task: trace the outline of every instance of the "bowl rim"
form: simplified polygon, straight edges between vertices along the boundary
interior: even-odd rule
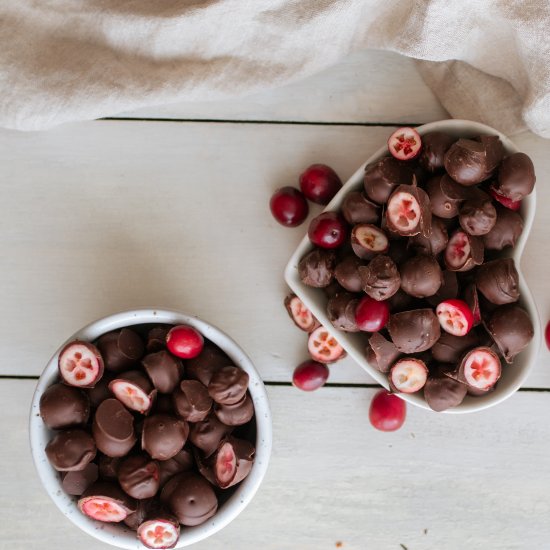
[[[225,332],[193,315],[177,311],[158,308],[144,308],[123,311],[100,318],[78,330],[63,343],[58,348],[49,360],[39,378],[32,399],[29,421],[29,435],[32,458],[42,485],[61,512],[82,530],[100,541],[122,548],[131,549],[145,549],[137,537],[136,533],[122,524],[103,524],[81,514],[76,505],[76,498],[68,495],[63,491],[58,474],[48,461],[45,454],[45,444],[53,432],[45,426],[39,413],[39,403],[41,395],[57,378],[57,364],[59,352],[68,343],[76,339],[92,341],[108,331],[139,324],[186,324],[194,327],[206,338],[218,346],[239,366],[249,374],[249,389],[254,405],[256,421],[256,451],[254,464],[247,478],[241,482],[229,499],[225,501],[214,516],[199,526],[182,528],[176,548],[182,548],[203,540],[217,532],[236,518],[250,502],[259,488],[267,471],[272,448],[272,418],[266,390],[262,380],[251,360],[241,347]]]
[[[520,355],[525,359],[526,364],[505,391],[498,390],[480,398],[467,397],[459,406],[442,412],[446,414],[463,414],[483,410],[502,402],[515,393],[523,383],[534,365],[541,345],[541,324],[535,301],[523,275],[520,261],[533,224],[536,208],[536,189],[522,201],[521,213],[524,221],[523,231],[514,248],[508,255],[514,259],[519,276],[519,285],[521,292],[520,303],[528,312],[533,323],[534,335],[528,347]],[[310,292],[320,290],[308,287],[301,282],[298,275],[298,264],[301,257],[313,247],[306,233],[287,263],[284,272],[284,277],[287,284],[312,312],[331,335],[338,340],[347,353],[373,378],[386,389],[390,390],[387,376],[370,366],[362,354],[358,354],[350,342],[348,335],[333,327],[323,309],[319,308],[310,296]],[[497,135],[502,141],[508,155],[520,151],[506,135],[487,125],[478,122],[459,119],[447,119],[416,126],[415,130],[421,135],[435,131],[449,132],[457,135],[462,132],[471,135]],[[366,166],[389,154],[386,143],[372,154],[352,175],[325,208],[322,212],[339,210],[344,198],[348,192],[360,187]],[[424,398],[418,395],[397,393],[403,400],[435,413],[427,404]]]

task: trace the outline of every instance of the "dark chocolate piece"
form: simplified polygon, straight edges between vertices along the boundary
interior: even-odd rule
[[[401,284],[401,288],[407,293],[416,298],[424,298],[435,295],[443,283],[443,277],[441,269],[435,257],[426,255],[418,255],[407,260],[400,266]]]
[[[354,255],[349,255],[337,264],[334,271],[334,275],[338,283],[345,289],[350,292],[360,292],[362,289],[362,285],[361,278],[359,274],[359,267],[366,264],[361,259]]]
[[[514,302],[518,300],[519,296],[519,276],[514,264],[514,260],[510,258],[503,258],[487,262],[479,267],[476,273],[475,282],[478,290],[484,295],[486,299],[495,304],[500,305]]]
[[[204,420],[208,415],[212,407],[212,399],[209,394],[207,388],[200,382],[196,380],[183,380],[176,389],[173,394],[174,407],[178,415],[188,422],[198,422]]]
[[[395,294],[388,299],[388,303],[391,313],[395,313],[411,309],[414,309],[415,304],[419,301],[406,293],[400,288]]]
[[[223,438],[231,432],[233,428],[225,425],[219,421],[215,414],[211,413],[209,417],[201,422],[191,424],[190,427],[189,439],[192,444],[203,452],[206,457],[210,456],[216,449]]]
[[[451,178],[463,185],[470,186],[486,180],[491,176],[502,159],[504,155],[504,149],[500,139],[496,136],[480,136],[479,141],[468,139],[460,139],[451,146],[445,155],[444,163],[446,170]]]
[[[391,367],[401,354],[393,342],[389,341],[382,334],[378,333],[373,333],[369,339],[369,344],[367,348],[367,360],[371,366],[383,373],[388,373]]]
[[[427,298],[429,304],[435,307],[443,301],[450,299],[456,298],[458,295],[459,286],[456,272],[447,270],[442,270],[442,284],[439,289],[434,295]]]
[[[193,453],[187,448],[185,447],[171,458],[167,460],[159,462],[160,474],[160,485],[161,487],[171,478],[175,475],[187,471],[192,470],[195,462],[194,463]]]
[[[483,242],[486,249],[493,250],[500,250],[509,246],[514,247],[523,230],[523,220],[520,214],[502,206],[496,205],[497,217],[495,225],[487,234],[483,236]]]
[[[185,366],[186,377],[192,379],[200,381],[203,385],[208,386],[213,375],[216,371],[224,367],[233,364],[227,355],[216,346],[206,342],[202,351],[197,357],[187,360]]]
[[[355,311],[359,300],[355,295],[345,292],[346,293],[341,293],[330,299],[327,304],[327,316],[334,327],[345,332],[358,332],[359,330],[355,318]]]
[[[478,294],[476,284],[469,284],[464,290],[464,294],[463,298],[472,312],[473,316],[473,323],[476,327],[481,321],[481,314]]]
[[[331,282],[333,278],[336,259],[336,255],[334,251],[315,248],[300,260],[298,267],[299,275],[302,282],[310,287],[321,288],[328,286]]]
[[[432,356],[437,361],[443,363],[449,363],[456,364],[464,353],[480,344],[479,336],[475,331],[471,331],[464,336],[461,337],[442,331],[440,337],[431,349]]]
[[[148,333],[147,338],[146,349],[147,353],[154,353],[166,349],[166,337],[169,331],[173,327],[166,325],[162,325],[164,326],[155,327],[151,329]]]
[[[527,312],[520,307],[514,304],[508,304],[499,307],[492,313],[489,319],[485,323],[485,327],[497,345],[500,351],[503,355],[507,363],[511,363],[516,356],[528,346],[534,335],[534,331],[533,324]]]
[[[448,236],[447,229],[443,220],[435,216],[432,216],[432,230],[430,236],[426,237],[420,234],[410,237],[409,242],[410,247],[420,253],[435,256],[441,252],[446,248],[448,241]]]
[[[122,461],[118,470],[118,480],[123,490],[132,497],[138,499],[146,499],[151,498],[158,492],[160,473],[158,463],[145,454],[138,454],[126,458]]]
[[[535,173],[533,163],[529,156],[524,153],[518,152],[507,157],[503,160],[500,166],[498,176],[498,180],[494,187],[497,192],[513,201],[520,201],[532,192],[536,181]]]
[[[194,473],[186,472],[177,475],[170,479],[163,489],[161,495],[161,500],[174,514],[182,525],[191,527],[201,524],[214,515],[217,511],[218,503],[215,493],[210,484],[202,477]]]
[[[364,186],[367,197],[374,202],[378,204],[382,204],[386,203],[393,190],[400,184],[410,185],[413,180],[413,172],[407,164],[392,157],[384,157],[378,161],[366,166],[364,180]]]
[[[167,351],[161,351],[155,353],[146,355],[142,360],[142,364],[156,389],[161,393],[172,393],[178,384],[180,380],[183,369],[180,361],[178,360]]]
[[[429,197],[431,210],[434,215],[441,218],[449,219],[458,215],[460,205],[463,199],[450,198],[443,192],[442,185],[444,178],[450,179],[446,174],[435,176],[429,180],[426,186],[426,190]]]
[[[399,237],[396,239],[391,239],[389,248],[386,254],[388,256],[392,259],[394,263],[398,266],[405,260],[409,257],[408,245],[409,239]]]
[[[97,447],[104,454],[111,457],[121,457],[127,454],[136,442],[136,438],[134,430],[134,421],[133,417],[124,406],[121,402],[113,398],[109,398],[102,402],[96,411],[93,422],[92,431]]]
[[[422,149],[419,158],[420,165],[427,171],[432,173],[444,168],[444,158],[447,151],[457,139],[450,135],[440,132],[434,131],[436,132],[430,132],[422,136]]]
[[[171,394],[157,394],[157,396],[152,410],[156,414],[163,414],[174,415],[175,413],[173,398]]]
[[[396,293],[400,288],[401,280],[399,272],[395,263],[389,256],[379,255],[372,260],[367,266],[363,266],[359,268],[359,272],[362,282],[362,289],[372,298],[379,301],[388,299]]]
[[[127,328],[120,329],[122,330],[107,333],[101,336],[97,343],[99,349],[102,355],[106,369],[115,372],[120,372],[134,366],[143,357],[144,351],[144,345],[139,335],[133,331]]]
[[[366,223],[372,223],[376,224],[379,220],[380,214],[380,207],[376,204],[367,199],[363,193],[358,191],[352,191],[346,195],[343,201],[341,209],[344,217],[349,224]]]
[[[98,477],[98,466],[90,461],[82,470],[66,472],[62,478],[62,487],[65,492],[70,495],[79,496],[83,494],[90,485],[97,481]]]
[[[432,310],[427,308],[407,311],[402,312],[391,315],[387,328],[394,344],[402,353],[418,353],[430,349],[439,338],[441,333],[439,321]]]
[[[104,480],[110,480],[118,478],[118,468],[121,461],[121,457],[110,457],[100,453],[99,460],[99,477]]]
[[[470,200],[464,202],[460,209],[459,222],[462,229],[471,235],[479,236],[487,234],[495,225],[497,216],[496,210],[489,196],[481,196],[477,198]]]
[[[239,426],[247,423],[254,417],[254,407],[252,399],[248,391],[240,402],[232,405],[222,405],[216,404],[214,411],[219,420],[224,424],[228,426]]]
[[[65,384],[58,383],[52,385],[45,390],[40,399],[40,414],[45,425],[51,429],[57,429],[87,424],[90,413],[90,404],[89,399],[85,392],[75,387],[65,385]]]
[[[59,432],[50,440],[46,446],[45,451],[47,458],[54,468],[59,471],[79,471],[84,469],[96,456],[96,445],[92,436],[82,429],[68,429]]]
[[[167,415],[158,414],[147,417],[144,422],[141,443],[142,449],[146,451],[152,458],[159,460],[167,460],[173,457],[182,449],[186,442],[189,432],[189,425],[183,420]]]
[[[138,527],[145,521],[149,514],[154,504],[153,499],[146,499],[142,500],[138,500],[136,504],[136,511],[127,515],[127,516],[123,521],[131,530],[137,531]]]
[[[248,387],[249,377],[248,373],[239,367],[233,366],[227,366],[217,371],[213,376],[208,386],[208,393],[216,403],[230,405],[239,402],[244,396]]]
[[[112,394],[108,386],[111,380],[113,379],[111,373],[106,373],[93,388],[88,388],[86,392],[89,398],[90,402],[92,408],[97,408],[104,400],[112,397]]]
[[[433,411],[440,412],[458,406],[464,399],[467,393],[468,387],[463,383],[443,375],[435,377],[429,376],[424,387],[424,396],[428,405]]]

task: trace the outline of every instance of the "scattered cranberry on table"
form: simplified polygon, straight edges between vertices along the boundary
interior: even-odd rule
[[[369,419],[373,427],[381,431],[397,431],[403,424],[406,417],[406,403],[399,397],[384,390],[380,390],[374,396],[371,402],[369,412]]]
[[[270,202],[270,207],[273,217],[282,225],[288,227],[295,227],[300,225],[307,218],[309,211],[309,206],[303,194],[295,188],[290,186],[279,188],[272,196]]]
[[[323,205],[327,205],[340,189],[342,187],[342,183],[340,179],[333,169],[326,165],[322,164],[315,164],[308,167],[300,176],[300,187],[306,198],[315,203]]]

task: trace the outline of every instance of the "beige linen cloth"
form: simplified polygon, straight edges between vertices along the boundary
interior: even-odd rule
[[[212,100],[244,95],[299,79],[334,64],[351,52],[372,48],[390,50],[418,59],[421,74],[452,116],[479,120],[510,134],[526,128],[550,138],[550,1],[544,0],[125,0],[0,0],[0,126],[29,130],[45,129],[67,121],[92,119],[142,107],[186,100]]]

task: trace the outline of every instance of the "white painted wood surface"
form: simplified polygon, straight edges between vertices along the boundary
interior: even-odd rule
[[[363,122],[428,122],[449,117],[417,72],[413,60],[388,51],[365,50],[351,55],[337,64],[319,73],[279,88],[241,98],[224,101],[200,102],[184,102],[176,104],[157,106],[128,113],[123,113],[119,116],[183,119],[207,119],[344,122],[358,123]]]
[[[25,134],[0,130],[0,296],[2,306],[0,376],[38,375],[51,354],[75,329],[96,318],[122,309],[153,305],[193,312],[230,333],[247,350],[266,381],[289,381],[294,366],[306,357],[305,337],[291,325],[282,306],[285,290],[281,271],[307,226],[292,230],[279,227],[268,214],[270,192],[281,185],[296,184],[298,173],[311,162],[327,162],[345,179],[386,139],[392,128],[331,125],[335,122],[354,123],[426,122],[447,116],[416,72],[412,61],[385,52],[362,52],[315,76],[254,96],[222,102],[161,106],[119,116],[144,118],[288,121],[321,125],[103,121],[70,125],[47,133]],[[320,550],[340,547],[344,550],[546,550],[549,546],[549,391],[522,391],[492,410],[468,416],[437,415],[410,407],[405,428],[393,434],[378,433],[368,424],[368,406],[374,390],[349,387],[325,388],[309,396],[290,387],[268,387],[274,418],[274,455],[265,483],[249,508],[232,525],[194,549],[285,550]],[[84,536],[57,511],[41,489],[30,459],[27,431],[28,410],[35,381],[0,379],[0,464],[0,549],[109,549]],[[527,133],[513,138],[534,159],[539,181],[537,219],[523,259],[523,269],[535,295],[544,323],[550,312],[547,242],[550,231],[550,143]],[[331,383],[370,383],[370,379],[348,359],[332,367]],[[526,387],[550,389],[550,354],[544,347]]]
[[[375,431],[368,423],[368,406],[373,390],[326,388],[309,395],[287,387],[269,387],[274,420],[274,450],[267,477],[252,503],[233,523],[213,537],[192,547],[198,550],[258,550],[332,550],[341,541],[343,550],[402,550],[402,545],[411,550],[542,550],[548,548],[550,525],[548,442],[550,432],[546,415],[550,394],[535,392],[520,392],[505,403],[481,414],[448,417],[409,407],[405,427],[391,435]],[[27,437],[27,411],[35,382],[14,380],[0,383],[0,401],[4,407],[0,433],[2,439],[0,481],[1,548],[12,550],[75,550],[110,549],[83,534],[56,510],[40,486],[30,458]]]
[[[115,121],[99,121],[66,126],[47,133],[0,132],[0,256],[3,260],[0,282],[4,315],[0,319],[0,331],[4,337],[0,374],[38,375],[51,354],[74,330],[99,317],[120,310],[149,305],[188,311],[220,326],[244,346],[266,380],[289,380],[294,366],[306,357],[305,336],[294,328],[281,305],[286,291],[282,276],[284,265],[308,226],[290,230],[279,226],[270,216],[268,204],[272,191],[281,185],[296,184],[300,171],[310,163],[322,161],[334,167],[344,180],[386,140],[390,127],[368,127]],[[539,210],[522,266],[544,317],[550,308],[550,288],[543,274],[548,270],[547,256],[543,254],[550,229],[549,215],[550,187],[543,182],[550,169],[547,141],[525,134],[517,137],[518,146],[533,157],[539,176]],[[332,367],[331,382],[368,382],[370,378],[349,359]],[[550,387],[550,373],[545,352],[526,384],[530,387]]]

